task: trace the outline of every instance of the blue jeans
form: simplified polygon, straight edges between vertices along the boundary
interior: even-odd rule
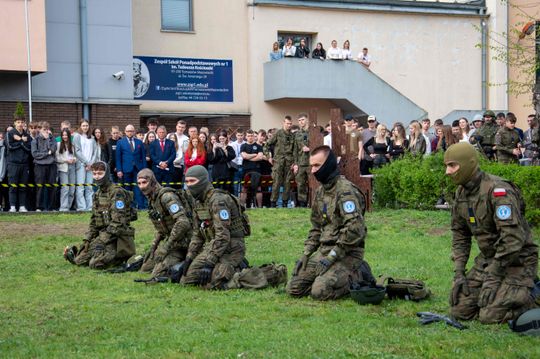
[[[240,182],[243,180],[243,168],[241,165],[239,168],[234,171],[233,180],[233,184],[232,189],[233,187],[233,194],[238,197],[241,191],[242,185]]]

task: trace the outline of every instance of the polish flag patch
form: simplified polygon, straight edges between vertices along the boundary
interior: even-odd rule
[[[495,197],[501,197],[506,196],[507,192],[506,193],[506,189],[502,188],[495,188],[493,191],[494,198]]]

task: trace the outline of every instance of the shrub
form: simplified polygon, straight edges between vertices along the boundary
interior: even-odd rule
[[[20,102],[18,102],[16,106],[16,109],[14,113],[14,118],[15,120],[20,119],[25,119],[25,112],[23,104]]]
[[[374,203],[376,207],[427,209],[432,209],[441,195],[451,204],[456,187],[445,174],[445,167],[443,161],[443,153],[437,153],[427,157],[416,157],[408,155],[381,168],[374,170]],[[520,188],[527,207],[526,218],[534,225],[540,224],[540,166],[528,166],[508,165],[490,162],[482,158],[480,167],[487,172],[511,181]]]

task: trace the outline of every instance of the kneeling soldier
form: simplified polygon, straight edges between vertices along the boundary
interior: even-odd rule
[[[477,154],[473,147],[466,143],[458,143],[449,147],[444,156],[446,172],[458,186],[452,211],[452,255],[455,275],[450,300],[451,314],[458,319],[469,320],[478,317],[482,323],[499,323],[514,319],[527,310],[534,307],[534,300],[531,294],[538,265],[538,246],[532,241],[530,229],[524,217],[525,206],[519,189],[510,182],[479,170]],[[480,251],[479,255],[475,258],[473,267],[466,273],[466,265],[470,255],[472,236],[476,237]]]
[[[245,250],[244,236],[250,233],[244,224],[242,210],[237,199],[227,192],[214,188],[208,179],[208,171],[202,166],[197,165],[190,168],[186,173],[185,180],[189,191],[198,202],[196,211],[197,220],[200,225],[199,231],[195,233],[192,238],[184,265],[184,274],[181,280],[182,284],[198,285],[208,289],[226,289],[227,282],[232,279],[234,274],[242,269],[242,264],[244,260]]]
[[[364,255],[364,242],[366,231],[363,216],[365,205],[363,196],[359,189],[339,174],[336,157],[328,146],[320,146],[312,151],[310,158],[311,172],[322,185],[317,189],[312,207],[311,216],[312,227],[304,246],[304,254],[295,266],[292,277],[287,286],[288,294],[298,297],[309,295],[318,300],[325,300],[336,299],[349,294],[350,280],[357,281],[358,271]]]
[[[80,248],[74,247],[67,247],[64,252],[65,258],[74,264],[81,266],[88,266],[95,269],[102,269],[122,263],[135,254],[134,228],[130,226],[130,222],[137,219],[137,212],[131,206],[134,197],[131,193],[111,182],[109,170],[106,163],[99,161],[91,166],[94,182],[98,186],[98,190],[94,193],[91,218],[89,228],[84,241]]]
[[[184,261],[193,231],[193,219],[192,215],[193,199],[188,193],[170,188],[161,186],[157,181],[153,172],[148,169],[142,169],[137,176],[137,184],[142,193],[146,196],[149,202],[148,215],[156,230],[151,250],[147,255],[141,269],[144,272],[152,272],[152,277],[160,277],[167,276],[170,267],[180,262]]]

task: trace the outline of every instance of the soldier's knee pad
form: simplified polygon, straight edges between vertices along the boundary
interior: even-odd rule
[[[331,299],[333,290],[331,286],[329,286],[326,282],[322,280],[317,280],[320,278],[317,278],[313,284],[311,290],[311,297],[316,300],[326,300]]]

